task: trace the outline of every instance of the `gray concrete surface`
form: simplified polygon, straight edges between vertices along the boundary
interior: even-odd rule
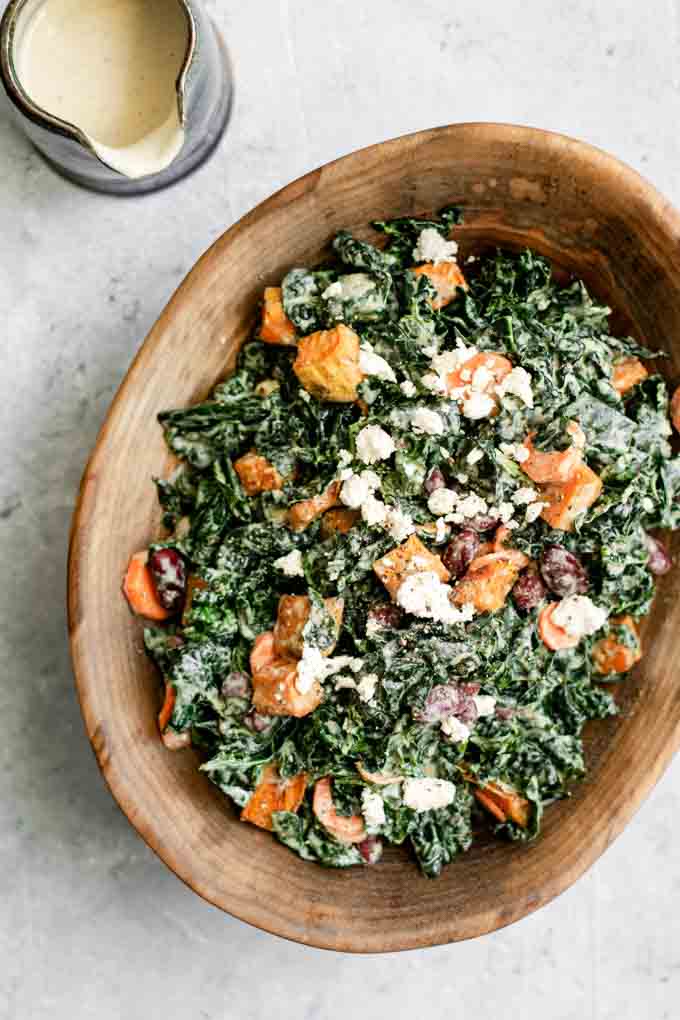
[[[582,881],[546,909],[505,931],[473,943],[389,957],[354,958],[306,949],[257,932],[207,906],[173,877],[136,836],[102,784],[83,732],[72,685],[63,616],[68,525],[78,480],[110,400],[134,352],[174,288],[200,253],[235,219],[282,184],[341,153],[404,132],[456,120],[493,119],[528,123],[580,136],[626,159],[680,203],[680,32],[677,0],[635,5],[629,0],[484,0],[464,6],[433,0],[408,5],[398,0],[216,0],[210,5],[235,57],[238,93],[234,120],[224,145],[211,163],[174,189],[139,201],[109,199],[79,190],[54,175],[10,124],[0,104],[0,491],[0,1018],[11,1020],[113,1020],[117,1018],[337,1020],[355,1016],[405,1018],[514,1017],[560,1020],[675,1020],[680,1014],[680,761],[673,765],[624,835]]]

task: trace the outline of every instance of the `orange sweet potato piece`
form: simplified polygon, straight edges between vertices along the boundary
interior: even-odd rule
[[[245,492],[249,496],[254,496],[262,492],[282,489],[283,481],[276,468],[265,458],[253,452],[250,452],[237,459],[233,465]]]
[[[393,600],[405,578],[415,573],[427,571],[434,571],[442,582],[447,582],[451,576],[439,557],[428,550],[415,534],[410,536],[406,542],[390,551],[380,559],[374,562],[373,567],[375,573],[385,586]]]
[[[620,395],[624,394],[638,383],[648,377],[649,373],[642,361],[636,357],[624,357],[616,362],[613,366],[612,376],[611,381],[614,388]]]
[[[639,358],[621,358],[614,366],[612,372],[612,385],[616,391],[622,396],[647,377],[649,373]]]
[[[538,484],[561,484],[569,480],[582,464],[582,450],[580,446],[572,445],[564,451],[542,451],[534,449],[533,440],[533,435],[528,435],[523,444],[529,452],[529,457],[521,463],[521,467],[531,480]]]
[[[313,810],[320,823],[340,842],[348,845],[362,842],[367,835],[362,815],[346,816],[338,814],[335,809],[332,794],[331,778],[325,777],[315,783],[313,798]]]
[[[168,725],[172,716],[176,699],[176,694],[174,686],[170,683],[166,681],[165,690],[164,703],[158,715],[158,724],[160,732],[163,733]]]
[[[348,509],[337,509],[328,511],[324,516],[321,525],[321,534],[323,539],[328,539],[335,533],[344,534],[348,533],[361,517],[360,511]]]
[[[297,670],[297,661],[277,657],[274,645],[274,634],[270,631],[259,635],[256,639],[250,657],[253,692],[252,702],[255,709],[265,715],[304,717],[312,712],[320,704],[323,695],[321,685],[316,681],[307,693],[301,694],[296,688]]]
[[[307,785],[307,777],[305,773],[301,773],[289,779],[280,776],[276,763],[271,763],[263,769],[259,782],[241,813],[241,819],[269,831],[273,831],[272,815],[279,811],[297,812],[303,800]]]
[[[311,609],[311,600],[306,596],[282,595],[279,601],[277,619],[274,630],[274,652],[278,658],[301,658],[303,653],[303,629],[309,618]],[[331,597],[324,599],[325,608],[335,621],[335,640],[321,651],[324,656],[332,654],[337,643],[344,611],[344,599]]]
[[[432,300],[432,307],[436,310],[443,308],[454,300],[457,295],[458,288],[469,289],[459,265],[454,262],[445,262],[437,265],[427,263],[411,270],[416,276],[425,275],[435,287],[437,294]]]
[[[538,619],[538,628],[539,634],[544,643],[550,650],[555,651],[573,648],[578,645],[579,639],[570,635],[553,620],[553,613],[559,603],[553,602],[541,609]]]
[[[363,377],[359,362],[359,337],[352,329],[340,323],[332,329],[316,332],[300,340],[298,347],[298,354],[293,366],[293,370],[304,388],[318,399],[333,402],[352,402],[357,400],[357,388]]]
[[[123,584],[123,591],[133,612],[152,620],[161,621],[167,619],[171,614],[160,602],[152,576],[147,564],[148,558],[148,551],[144,550],[133,555],[129,562]]]
[[[289,346],[294,346],[297,342],[297,336],[294,324],[287,317],[284,310],[282,296],[282,289],[278,287],[269,287],[265,289],[260,332],[261,339],[268,343]]]
[[[469,385],[476,370],[481,367],[486,368],[493,376],[486,389],[490,390],[493,386],[501,382],[512,370],[512,363],[503,355],[491,352],[482,352],[469,359],[458,368],[447,376],[447,385],[449,390],[460,388]]]
[[[642,657],[642,650],[638,626],[629,614],[609,620],[611,624],[628,628],[631,632],[635,640],[633,647],[618,641],[614,632],[599,640],[594,647],[592,654],[594,662],[599,673],[605,675],[624,673],[631,669]]]
[[[472,603],[478,612],[492,612],[502,608],[519,574],[520,567],[509,556],[509,551],[488,554],[473,560],[464,576],[455,587],[452,601],[458,605]]]
[[[504,787],[496,783],[490,783],[474,790],[474,794],[479,803],[495,817],[500,822],[512,821],[522,828],[526,828],[529,824],[530,810],[530,802],[516,791]]]
[[[317,496],[293,504],[287,512],[286,519],[289,526],[292,530],[298,532],[304,530],[316,519],[328,510],[337,505],[342,484],[338,481],[333,481],[324,492]]]
[[[680,385],[675,390],[671,399],[670,408],[671,421],[676,431],[680,432]]]
[[[583,462],[573,473],[567,482],[560,484],[547,485],[542,492],[542,499],[551,505],[543,509],[541,516],[551,527],[564,531],[571,531],[577,516],[594,504],[602,492],[603,484],[599,476]]]

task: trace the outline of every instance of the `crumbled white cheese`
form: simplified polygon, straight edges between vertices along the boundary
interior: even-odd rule
[[[593,634],[605,624],[608,615],[605,610],[595,605],[588,596],[574,595],[561,600],[552,613],[552,620],[559,627],[566,631],[569,636],[578,639]]]
[[[364,786],[362,793],[362,812],[366,825],[369,830],[373,830],[377,829],[384,824],[386,819],[383,799],[380,794]]]
[[[519,488],[512,496],[512,501],[516,506],[527,505],[537,500],[539,493],[534,489],[528,486]]]
[[[358,434],[356,438],[356,449],[358,458],[365,464],[373,464],[381,460],[387,460],[396,450],[394,441],[390,435],[378,425],[366,425]]]
[[[372,701],[379,681],[377,674],[372,673],[363,675],[357,684],[357,689],[360,698],[363,702],[368,703]]]
[[[376,674],[367,674],[358,681],[353,677],[346,675],[337,676],[335,683],[335,690],[349,689],[355,690],[363,702],[370,703],[374,696],[379,679]],[[356,664],[364,665],[362,660],[355,660],[350,664],[350,668],[357,672]]]
[[[500,443],[499,446],[500,451],[506,456],[521,464],[529,458],[530,452],[528,448],[523,444],[516,444]]]
[[[409,514],[402,512],[398,507],[389,507],[386,515],[385,526],[392,539],[397,543],[401,543],[416,531],[413,520]]]
[[[643,510],[647,513],[652,513],[654,510],[654,502],[649,496],[645,496],[641,501],[641,505]]]
[[[298,550],[292,550],[290,553],[279,558],[274,561],[274,566],[283,572],[288,577],[304,576],[304,572],[301,552]]]
[[[421,231],[416,246],[413,250],[413,258],[418,262],[430,262],[435,265],[446,262],[455,262],[458,246],[456,242],[446,240],[439,231],[432,227],[428,227]]]
[[[403,394],[408,398],[414,397],[417,393],[417,389],[413,382],[409,380],[405,380],[400,384],[400,388]]]
[[[456,480],[461,484],[465,484],[469,481],[469,476],[464,473],[458,473],[456,476]]]
[[[514,367],[495,388],[496,394],[502,398],[508,395],[517,396],[528,408],[533,408],[534,404],[531,376],[523,367]]]
[[[456,508],[458,513],[462,514],[463,517],[470,518],[477,516],[479,514],[486,514],[488,510],[488,504],[483,498],[474,493],[470,493],[459,500]]]
[[[359,509],[367,498],[380,488],[380,477],[374,472],[367,469],[358,474],[351,472],[344,480],[340,493],[340,499],[344,505],[352,509]]]
[[[418,408],[411,414],[411,423],[414,432],[432,435],[442,435],[445,431],[445,424],[440,414],[433,410],[426,408]]]
[[[496,701],[495,697],[487,695],[475,695],[473,699],[477,712],[477,716],[480,718],[491,716],[495,714]]]
[[[388,509],[384,502],[378,500],[374,495],[369,494],[361,505],[361,512],[364,522],[370,527],[384,526],[386,522]]]
[[[447,393],[447,382],[435,373],[426,373],[421,378],[422,385],[433,393],[442,395]]]
[[[447,540],[449,532],[447,525],[443,517],[438,517],[436,521],[435,543],[440,544]]]
[[[501,502],[497,508],[497,514],[503,524],[507,525],[512,518],[514,513],[514,507],[512,503],[506,502]],[[490,516],[495,516],[492,512]]]
[[[496,401],[489,395],[482,392],[473,391],[464,399],[462,408],[464,416],[472,420],[479,420],[488,417],[496,407]]]
[[[396,593],[396,602],[407,612],[419,618],[426,618],[449,624],[469,621],[474,616],[474,608],[468,603],[459,608],[453,605],[450,600],[452,589],[450,585],[442,583],[435,571],[421,571],[405,578]]]
[[[364,659],[344,655],[331,657],[323,657],[319,649],[309,646],[306,642],[303,646],[303,654],[298,664],[295,686],[300,693],[306,693],[316,681],[322,682],[328,677],[335,675],[348,668],[353,672],[358,672],[364,667]]]
[[[325,300],[357,300],[364,296],[370,291],[375,289],[375,282],[369,274],[361,273],[344,275],[338,280],[328,286],[321,296]]]
[[[482,392],[486,392],[494,380],[494,374],[484,365],[479,365],[471,376],[470,386],[473,391]]]
[[[340,469],[347,468],[351,463],[353,458],[351,453],[346,449],[340,449],[338,456],[338,465]]]
[[[461,742],[468,739],[471,731],[469,727],[455,716],[452,715],[442,720],[441,725],[442,732],[454,743]]]
[[[382,357],[374,352],[370,344],[365,342],[361,344],[359,360],[359,366],[364,375],[371,376],[387,381],[396,383],[396,377],[393,370],[387,361]]]
[[[445,515],[451,513],[457,505],[459,497],[456,491],[443,487],[433,491],[428,499],[428,507],[430,512],[438,516]]]
[[[484,451],[479,448],[473,448],[467,455],[466,460],[468,464],[473,465],[479,462],[484,456]]]
[[[319,649],[305,644],[303,648],[303,654],[298,664],[295,685],[298,692],[303,695],[309,692],[315,683],[325,677],[325,670],[326,662]]]
[[[406,779],[403,784],[403,801],[406,806],[417,812],[422,812],[445,807],[449,805],[455,800],[456,792],[455,784],[447,780],[431,778],[421,778],[417,779]]]
[[[533,523],[541,514],[544,508],[548,508],[550,504],[542,501],[537,501],[528,505],[526,510],[525,517],[526,523]]]

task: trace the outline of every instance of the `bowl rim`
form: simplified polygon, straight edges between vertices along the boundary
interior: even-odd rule
[[[601,168],[603,173],[616,173],[620,185],[644,203],[648,215],[666,224],[680,238],[680,215],[651,182],[621,160],[592,144],[558,132],[505,122],[463,121],[409,133],[349,152],[298,177],[250,209],[207,247],[175,290],[133,358],[110,405],[82,475],[70,529],[67,586],[68,630],[75,686],[86,731],[100,771],[116,803],[143,840],[177,877],[210,904],[259,929],[300,944],[333,951],[367,953],[423,948],[478,937],[514,923],[555,899],[587,871],[623,830],[662,775],[680,745],[680,726],[653,757],[649,757],[647,773],[637,779],[630,795],[611,808],[605,829],[582,851],[575,866],[551,876],[533,898],[515,910],[494,917],[480,912],[464,935],[442,931],[435,937],[412,931],[392,937],[389,947],[381,948],[379,942],[355,944],[350,933],[342,936],[314,930],[304,939],[288,919],[264,920],[262,911],[239,908],[207,890],[195,873],[163,845],[162,834],[144,823],[136,812],[133,786],[114,774],[109,767],[109,756],[88,693],[97,680],[86,655],[76,641],[76,627],[82,608],[78,569],[85,552],[85,536],[93,514],[95,481],[113,422],[143,366],[163,340],[165,327],[175,316],[190,291],[194,279],[209,260],[223,256],[231,241],[249,228],[254,219],[288,204],[301,194],[314,189],[322,175],[340,166],[346,167],[375,152],[397,150],[405,143],[413,147],[469,129],[496,141],[504,139],[517,144],[538,143],[549,149],[568,147],[571,157]]]

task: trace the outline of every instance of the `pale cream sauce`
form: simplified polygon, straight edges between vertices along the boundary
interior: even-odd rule
[[[133,179],[162,170],[170,164],[181,148],[185,136],[180,118],[175,84],[185,58],[189,35],[188,22],[178,0],[45,0],[18,33],[16,62],[18,78],[29,97],[47,112],[74,125],[87,134],[101,160]]]

